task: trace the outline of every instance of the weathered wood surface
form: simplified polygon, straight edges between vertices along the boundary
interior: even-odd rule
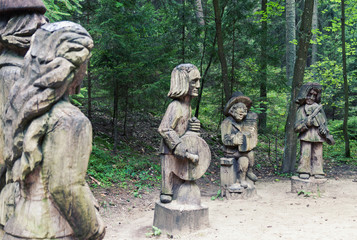
[[[190,180],[188,181],[196,180],[202,176],[207,170],[210,164],[211,160],[211,153],[208,144],[201,138],[194,133],[189,132],[182,137],[181,136],[181,140],[187,147],[188,152],[198,156],[198,163],[193,163],[191,159],[186,158],[175,161],[173,171],[180,179],[185,180]]]
[[[200,125],[199,119],[191,118],[191,100],[198,95],[200,74],[197,68],[191,64],[181,64],[172,70],[170,89],[168,96],[174,99],[169,105],[159,127],[158,131],[162,137],[162,142],[160,147],[161,159],[162,184],[161,191],[161,202],[169,202],[174,198],[175,190],[185,181],[189,181],[196,180],[204,174],[210,164],[211,154],[208,145],[203,139],[199,137]]]
[[[162,184],[160,198],[160,202],[155,205],[154,225],[164,231],[171,233],[179,233],[185,231],[195,231],[201,228],[208,226],[208,208],[201,206],[201,198],[200,191],[195,181],[205,173],[209,166],[211,159],[211,153],[207,143],[199,136],[200,124],[199,120],[195,118],[191,118],[191,102],[192,98],[198,96],[198,92],[200,76],[198,68],[191,64],[181,64],[172,70],[170,89],[168,96],[174,99],[169,105],[163,118],[158,130],[163,139],[160,147],[161,159]]]
[[[187,205],[177,204],[174,200],[173,202],[166,204],[159,202],[156,203],[155,208],[154,219],[153,226],[157,227],[162,230],[170,234],[176,235],[182,233],[188,233],[193,232],[209,227],[209,212],[208,207],[203,206],[191,205]]]
[[[23,60],[18,52],[19,65],[12,68],[0,64],[0,83],[12,89],[1,92],[0,105],[3,111],[1,117],[3,124],[1,130],[5,140],[1,147],[4,151],[4,158],[6,165],[6,185],[0,188],[0,232],[5,239],[103,239],[105,232],[105,226],[98,213],[98,205],[85,181],[85,176],[92,145],[92,129],[89,120],[75,107],[68,102],[68,95],[78,91],[85,72],[86,63],[94,43],[86,30],[79,25],[69,22],[61,22],[53,24],[46,24],[35,32],[29,45],[31,46]],[[2,52],[0,56],[0,63],[8,61],[7,55]],[[0,35],[0,45],[7,47],[8,42],[4,41],[4,35]],[[6,81],[5,74],[11,72],[10,80]]]
[[[227,117],[221,124],[221,130],[222,142],[224,146],[224,158],[221,158],[221,180],[222,194],[226,196],[229,188],[233,188],[236,190],[229,193],[235,194],[238,193],[242,196],[242,192],[247,192],[247,188],[255,189],[254,182],[258,180],[252,170],[254,163],[254,148],[256,147],[258,139],[257,122],[257,115],[254,113],[249,111],[249,109],[252,104],[251,100],[240,92],[236,92],[227,103],[224,112]],[[246,196],[252,196],[257,191],[249,191],[249,194],[243,194]]]
[[[313,177],[311,177],[308,179],[302,179],[296,176],[293,176],[291,179],[291,192],[296,193],[303,192],[304,194],[309,192],[312,193],[322,193],[326,191],[325,183],[327,182],[327,179],[317,179]]]
[[[16,11],[17,12],[37,12],[43,14],[46,12],[46,9],[44,4],[43,4],[41,0],[0,0],[0,13],[8,13]]]
[[[332,146],[335,142],[332,135],[330,135],[327,126],[327,119],[321,104],[321,98],[322,86],[317,83],[306,83],[301,88],[296,101],[299,106],[297,110],[296,119],[294,126],[295,132],[299,133],[300,145],[300,156],[299,165],[297,171],[300,175],[301,178],[306,179],[312,176],[317,176],[321,178],[325,175],[323,169],[323,143],[326,142]]]

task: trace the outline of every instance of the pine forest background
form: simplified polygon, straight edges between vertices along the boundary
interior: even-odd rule
[[[167,96],[172,68],[181,63],[192,63],[198,67],[202,75],[200,96],[192,102],[193,114],[200,119],[208,143],[216,149],[213,159],[217,163],[220,156],[220,124],[223,119],[222,108],[233,92],[240,91],[251,98],[254,104],[251,110],[259,114],[259,140],[256,170],[268,165],[278,174],[294,172],[298,150],[286,148],[298,144],[285,124],[295,105],[289,108],[293,94],[305,82],[319,82],[323,87],[322,102],[329,121],[329,127],[337,142],[335,146],[324,145],[324,157],[330,163],[357,165],[357,61],[356,57],[357,37],[357,0],[264,0],[258,1],[246,0],[45,0],[48,18],[52,21],[68,20],[80,23],[87,29],[94,39],[95,45],[88,67],[88,74],[83,84],[82,93],[71,99],[91,119],[94,129],[94,139],[93,152],[88,172],[89,176],[104,184],[119,182],[125,186],[125,178],[160,181],[160,168],[157,153],[160,137],[154,130],[152,134],[148,129],[157,129],[161,119],[170,100]],[[299,51],[304,49],[306,53],[300,56]]]

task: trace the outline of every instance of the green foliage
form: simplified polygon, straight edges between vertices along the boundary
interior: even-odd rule
[[[58,21],[66,19],[69,19],[73,14],[77,13],[81,14],[81,6],[80,2],[84,1],[82,0],[45,0],[43,1],[47,9],[46,16],[52,21]]]
[[[302,190],[301,189],[298,193],[298,196],[303,195],[305,197],[310,197],[310,196],[312,193],[308,191]]]
[[[221,189],[218,190],[216,195],[211,197],[212,202],[213,201],[219,198],[222,200],[224,198],[221,198]]]
[[[344,155],[344,151],[345,143],[341,138],[337,138],[336,140],[336,144],[332,145],[324,144],[323,153],[325,159],[332,162],[333,163],[340,164],[344,164],[357,165],[357,158],[354,156],[357,156],[357,141],[355,140],[351,140],[350,143],[351,158],[346,158]]]
[[[161,235],[162,231],[158,228],[154,226],[152,226],[152,232],[149,232],[145,234],[147,238],[148,237],[152,237],[154,236],[156,237]]]
[[[343,120],[337,120],[333,121],[330,121],[329,124],[329,129],[331,134],[336,138],[343,139]],[[357,140],[357,116],[352,116],[354,117],[350,117],[348,121],[348,133],[350,140]]]
[[[114,183],[118,183],[121,187],[126,187],[128,181],[132,182],[137,187],[133,192],[136,197],[140,197],[138,192],[143,188],[152,187],[149,183],[155,182],[159,182],[160,178],[160,167],[158,163],[153,160],[154,156],[143,156],[126,146],[121,146],[121,150],[117,155],[113,155],[110,150],[112,149],[112,144],[107,138],[98,136],[94,138],[94,142],[87,173],[102,183],[102,187],[110,186]]]
[[[270,2],[267,2],[267,9],[264,13],[264,11],[258,11],[253,14],[257,15],[261,15],[261,17],[259,21],[260,22],[266,21],[271,22],[273,16],[282,16],[282,15],[285,11],[285,7],[280,4],[280,0],[279,2],[272,1],[268,1]]]

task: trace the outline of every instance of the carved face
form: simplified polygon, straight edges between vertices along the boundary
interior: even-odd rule
[[[78,94],[80,93],[80,88],[84,77],[86,73],[87,67],[87,61],[83,62],[76,73],[72,82],[69,86],[68,91],[69,95]]]
[[[234,104],[231,108],[229,112],[234,119],[238,122],[242,121],[245,117],[247,114],[247,108],[245,104],[241,102]]]
[[[200,87],[200,81],[201,77],[199,71],[195,69],[189,73],[189,88],[188,95],[193,97],[197,97],[198,95],[198,90]]]
[[[306,98],[306,104],[311,105],[316,102],[317,94],[317,92],[313,89],[311,89]]]

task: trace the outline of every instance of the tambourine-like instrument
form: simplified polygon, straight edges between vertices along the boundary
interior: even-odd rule
[[[189,154],[187,154],[188,157],[174,161],[174,165],[173,171],[179,178],[183,180],[187,180],[191,181],[200,178],[207,170],[210,164],[211,160],[211,153],[208,144],[200,137],[198,133],[188,131],[185,135],[181,137],[182,142],[186,145]],[[198,160],[195,164],[194,161],[195,157],[193,155],[198,155]]]

